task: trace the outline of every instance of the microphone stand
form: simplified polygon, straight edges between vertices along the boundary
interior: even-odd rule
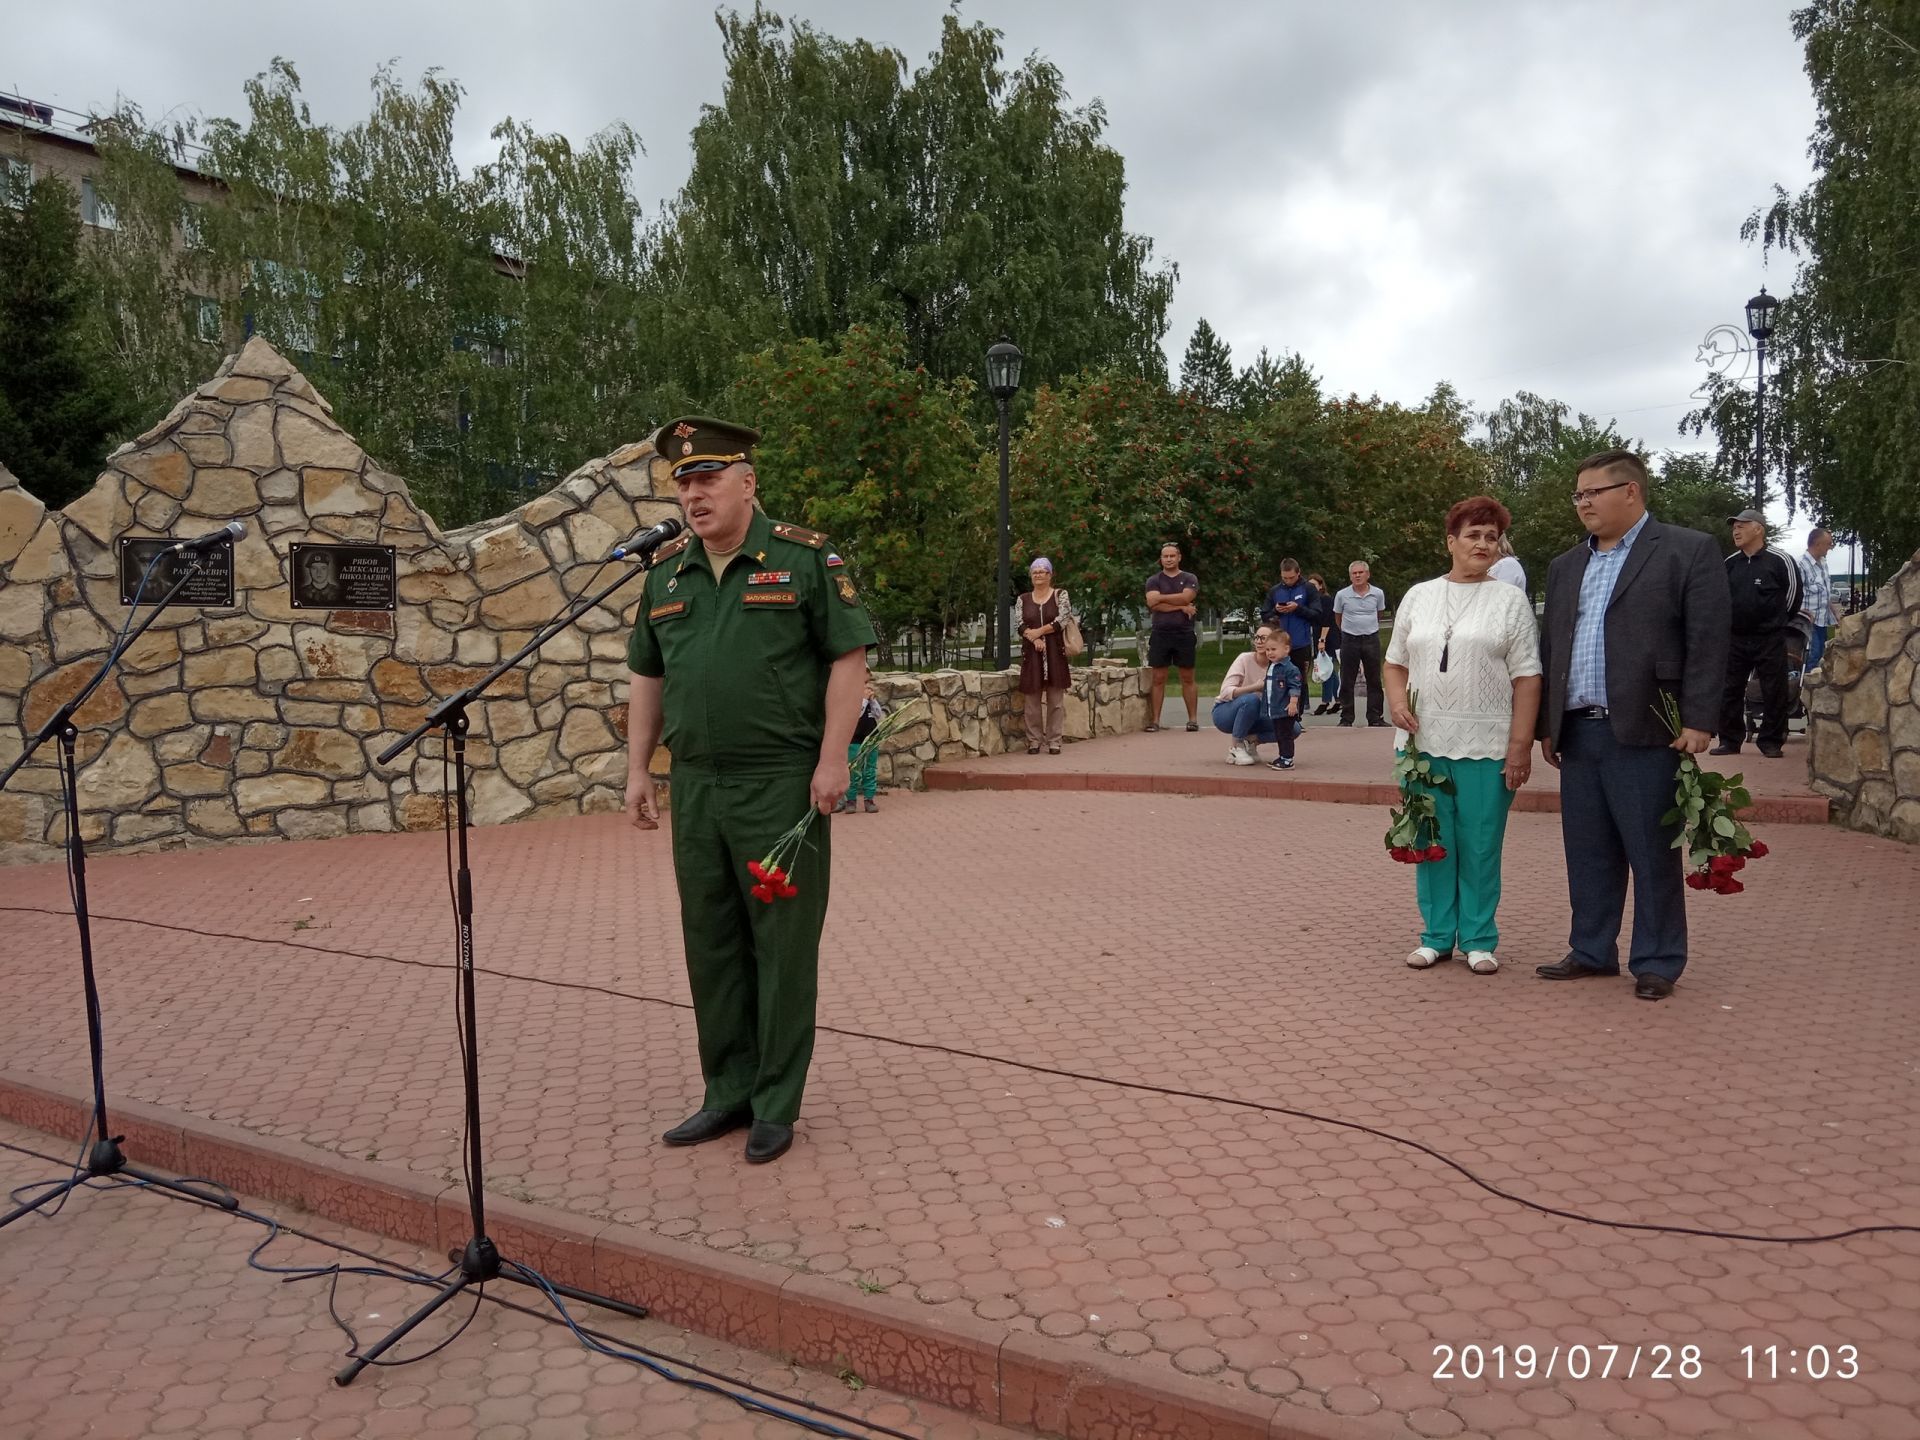
[[[43,1195],[0,1216],[1,1228],[64,1197],[94,1179],[117,1175],[229,1211],[239,1208],[234,1196],[200,1189],[129,1164],[120,1146],[125,1137],[110,1135],[105,1099],[102,1014],[94,965],[85,872],[85,847],[81,834],[75,749],[77,730],[73,717],[105,679],[126,649],[152,625],[162,610],[199,570],[201,563],[196,555],[141,623],[114,644],[99,669],[76,695],[59,706],[29,739],[22,753],[0,776],[0,790],[47,739],[58,736],[68,864],[81,956],[93,1098],[91,1132],[95,1138],[83,1161],[65,1182],[49,1182]]]
[[[385,765],[436,728],[443,730],[452,750],[457,831],[457,865],[455,895],[458,941],[457,964],[462,1005],[461,1030],[466,1136],[466,1173],[472,1230],[464,1249],[448,1253],[458,1264],[458,1275],[368,1350],[354,1357],[333,1378],[344,1387],[397,1341],[470,1286],[501,1277],[638,1318],[647,1317],[648,1309],[566,1285],[529,1279],[523,1268],[503,1259],[485,1230],[483,1153],[479,1090],[474,955],[472,932],[473,894],[468,849],[470,822],[467,795],[466,738],[469,729],[468,708],[496,679],[651,566],[644,563],[585,599],[577,599],[535,633],[520,650],[498,663],[475,683],[437,703],[421,723],[379,752],[378,762]]]

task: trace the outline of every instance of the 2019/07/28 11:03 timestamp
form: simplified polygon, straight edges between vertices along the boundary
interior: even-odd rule
[[[1582,1344],[1546,1347],[1523,1343],[1516,1345],[1437,1345],[1433,1351],[1435,1379],[1534,1379],[1641,1378],[1686,1381],[1701,1378],[1710,1363],[1700,1345],[1650,1345]],[[1734,1371],[1752,1383],[1795,1379],[1854,1380],[1861,1374],[1858,1347],[1850,1343],[1796,1347],[1750,1344],[1740,1348]]]

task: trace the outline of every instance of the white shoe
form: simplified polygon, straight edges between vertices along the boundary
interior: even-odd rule
[[[1257,758],[1245,746],[1235,745],[1230,748],[1227,759],[1230,764],[1238,766],[1249,766],[1257,764]]]
[[[1476,974],[1493,974],[1499,969],[1499,963],[1493,952],[1473,951],[1468,953],[1467,960],[1468,967]]]
[[[1406,964],[1413,968],[1428,968],[1439,962],[1442,957],[1434,948],[1419,946],[1409,953],[1406,958]]]

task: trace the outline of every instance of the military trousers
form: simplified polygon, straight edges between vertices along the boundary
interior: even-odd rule
[[[789,873],[799,895],[766,903],[752,897],[748,862],[763,859],[781,835],[809,810],[811,771],[744,777],[676,763],[670,776],[672,844],[685,950],[706,1094],[701,1108],[725,1111],[750,1109],[756,1119],[791,1125],[799,1111],[814,1044],[819,947],[830,892],[830,820],[818,814]]]

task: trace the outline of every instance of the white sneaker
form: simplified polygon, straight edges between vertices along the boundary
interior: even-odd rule
[[[1236,744],[1230,748],[1227,759],[1230,764],[1238,766],[1249,766],[1257,764],[1257,757],[1253,755],[1247,747]]]
[[[1499,969],[1499,963],[1493,952],[1475,951],[1467,955],[1467,965],[1475,974],[1493,974]]]
[[[1434,948],[1419,946],[1409,953],[1406,958],[1406,964],[1413,968],[1429,968],[1441,960],[1441,955]]]

